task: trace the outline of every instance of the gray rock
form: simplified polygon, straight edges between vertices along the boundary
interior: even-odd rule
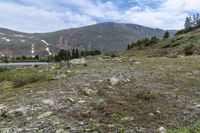
[[[115,85],[119,83],[121,81],[126,82],[130,82],[130,79],[128,77],[121,73],[120,73],[116,76],[108,79],[109,84],[111,85]]]
[[[46,100],[48,99],[44,100],[41,102],[47,105],[53,106],[54,105],[54,101],[50,100]]]
[[[159,133],[166,133],[167,130],[163,127],[161,126],[158,130]]]
[[[0,107],[0,115],[1,115],[7,112],[8,110],[8,109],[5,105],[1,104]]]
[[[10,110],[9,110],[7,114],[10,115],[19,116],[21,116],[25,115],[29,108],[27,107],[19,107],[21,108]]]
[[[51,115],[52,114],[54,113],[51,111],[47,111],[49,112],[46,112],[38,116],[37,119],[42,119],[47,117]]]

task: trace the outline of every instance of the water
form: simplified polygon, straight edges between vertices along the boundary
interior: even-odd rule
[[[14,63],[10,62],[12,63],[0,63],[0,66],[26,66],[39,65],[48,65],[48,63],[46,62],[12,62]]]

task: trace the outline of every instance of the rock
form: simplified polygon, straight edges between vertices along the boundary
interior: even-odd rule
[[[194,107],[200,108],[200,104],[199,104]]]
[[[120,120],[124,121],[130,121],[134,120],[134,117],[125,117]]]
[[[4,128],[0,130],[1,132],[2,133],[15,133],[15,130],[11,128]]]
[[[191,77],[193,74],[189,72],[185,74],[187,75],[185,76]]]
[[[111,124],[106,125],[110,128],[112,128],[116,126],[112,124]]]
[[[44,100],[41,102],[47,105],[53,106],[54,105],[54,101],[50,100]]]
[[[19,116],[17,117],[24,116],[25,115],[29,108],[27,107],[20,107],[20,108],[12,110],[9,110],[8,113],[10,115]]]
[[[85,58],[80,58],[82,59],[75,59],[68,61],[68,64],[71,65],[81,65],[86,63],[86,62]]]
[[[4,115],[8,110],[8,108],[4,105],[1,104],[0,107],[0,117],[3,113]]]
[[[109,79],[108,78],[108,83],[109,81],[110,85],[115,85],[119,83],[121,81],[126,82],[130,82],[130,79],[128,77],[121,73],[118,74],[118,75]]]
[[[68,76],[65,74],[58,74],[57,76],[52,79],[56,80],[61,79],[63,78],[66,78]]]
[[[120,80],[115,77],[111,77],[113,78],[108,79],[109,84],[114,85],[118,84]]]
[[[56,130],[56,133],[65,133],[64,129],[58,129],[60,130]]]
[[[135,64],[140,64],[140,62],[135,62]]]
[[[85,89],[84,90],[84,94],[88,96],[93,95],[94,95],[98,92],[96,90],[92,90],[92,89],[87,88]]]
[[[46,112],[38,116],[37,119],[42,119],[51,115],[52,114],[54,113],[51,111],[47,112]]]
[[[77,102],[81,104],[86,102],[87,101],[81,100]]]
[[[158,130],[159,133],[166,133],[167,130],[163,127],[161,126]]]
[[[160,110],[156,110],[156,113],[160,114],[161,113]]]
[[[192,72],[194,74],[192,75],[199,76],[200,75],[200,71],[196,70]]]
[[[123,61],[119,58],[117,57],[115,58],[113,58],[112,61],[121,62]]]
[[[68,101],[72,103],[74,103],[76,101],[72,98],[68,98]]]
[[[153,113],[149,113],[149,116],[154,116],[154,114]]]

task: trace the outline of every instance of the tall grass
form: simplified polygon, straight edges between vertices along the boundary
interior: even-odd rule
[[[2,68],[0,70],[0,82],[7,81],[11,81],[13,83],[14,87],[19,87],[29,84],[34,83],[40,81],[45,81],[49,79],[47,75],[43,73],[39,73],[36,71],[31,69],[17,70],[10,70]]]

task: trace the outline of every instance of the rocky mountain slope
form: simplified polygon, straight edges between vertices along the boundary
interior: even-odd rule
[[[55,32],[47,33],[37,33],[33,34],[23,33],[15,31],[0,28],[0,55],[6,55],[17,56],[26,55],[28,56],[37,54],[41,56],[49,55],[49,52],[57,52],[60,48],[68,49],[77,48],[85,50],[100,50],[104,53],[106,53],[125,50],[128,43],[133,42],[139,39],[146,37],[156,36],[162,38],[165,31],[160,29],[155,29],[142,26],[133,24],[121,24],[109,22],[108,23],[104,23],[78,28],[68,29]],[[173,35],[176,31],[169,31]]]

